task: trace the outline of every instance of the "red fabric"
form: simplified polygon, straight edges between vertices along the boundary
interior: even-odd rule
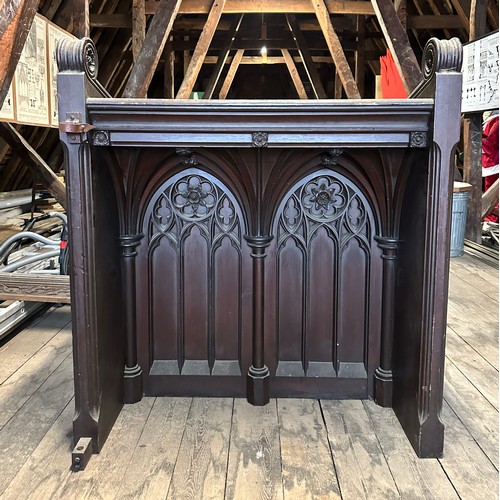
[[[486,168],[494,166],[499,163],[499,117],[496,115],[488,120],[484,128],[482,138],[482,166]],[[484,177],[484,189],[486,192],[499,176],[498,174],[488,176]],[[484,218],[484,221],[499,223],[498,206],[492,212]]]
[[[407,98],[408,94],[406,90],[396,65],[389,49],[387,49],[387,55],[380,57],[381,75],[381,82],[382,98]]]

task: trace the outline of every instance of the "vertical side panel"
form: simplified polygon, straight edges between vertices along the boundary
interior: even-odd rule
[[[308,376],[320,376],[324,377],[335,376],[333,361],[333,356],[336,308],[335,293],[335,282],[337,271],[336,256],[338,252],[337,246],[324,227],[320,227],[310,241],[308,258],[309,272],[308,288],[309,292],[307,330],[308,340],[307,344]]]
[[[224,237],[215,252],[213,260],[214,266],[214,297],[213,301],[214,321],[213,341],[215,345],[215,362],[211,373],[215,375],[240,375],[241,371],[240,362],[241,305],[241,260],[239,252],[233,246],[229,237]]]
[[[303,347],[305,342],[304,333],[304,318],[305,314],[303,285],[304,279],[304,254],[293,238],[288,238],[285,244],[278,252],[278,331],[279,353],[277,376],[305,376],[305,369],[303,355]]]
[[[179,326],[178,315],[178,261],[177,252],[169,243],[168,239],[163,237],[152,251],[150,258],[151,273],[150,280],[153,292],[151,300],[151,317],[155,358],[163,360],[174,360],[173,373],[178,373],[177,354],[177,334]]]
[[[206,375],[210,374],[208,362],[208,301],[209,287],[208,264],[208,253],[207,242],[199,228],[193,225],[189,233],[182,243],[182,284],[183,298],[182,313],[185,362],[182,371],[182,375]]]
[[[367,309],[366,296],[368,283],[367,282],[367,255],[356,238],[350,238],[341,255],[341,267],[339,293],[339,309],[340,313],[338,343],[338,372],[340,377],[363,378],[367,376],[365,364],[367,324]]]

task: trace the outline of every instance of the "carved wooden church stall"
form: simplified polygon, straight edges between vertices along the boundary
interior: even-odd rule
[[[123,403],[134,403],[145,395],[246,397],[251,404],[265,405],[271,397],[373,398],[381,405],[393,407],[419,457],[440,456],[444,442],[441,418],[449,254],[451,157],[459,132],[461,46],[457,39],[445,42],[431,40],[425,49],[424,80],[409,100],[237,101],[110,99],[97,80],[97,59],[92,40],[65,41],[58,47],[60,135],[65,147],[70,214],[71,276],[76,402],[74,438],[92,437],[94,451],[100,450]]]

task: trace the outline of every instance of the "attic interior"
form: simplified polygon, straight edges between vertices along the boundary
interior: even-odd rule
[[[97,46],[100,61],[99,80],[112,96],[187,99],[366,99],[365,104],[380,96],[377,79],[381,72],[381,58],[390,51],[406,93],[412,93],[421,79],[420,61],[424,45],[430,37],[443,38],[457,37],[464,42],[495,30],[498,25],[497,4],[464,6],[456,2],[441,5],[405,4],[379,0],[368,2],[299,1],[282,3],[266,1],[259,2],[221,1],[199,2],[162,0],[158,2],[96,3],[70,2],[57,5],[41,3],[38,7],[39,13],[78,37],[90,36]],[[10,191],[43,183],[60,204],[65,207],[64,174],[61,170],[62,154],[56,129],[18,125],[14,127],[2,124],[0,134],[4,138],[0,190]],[[160,351],[150,371],[144,352],[139,366],[135,346],[135,318],[131,313],[126,319],[125,393],[127,402],[137,402],[143,394],[141,365],[153,376],[171,375],[170,354]],[[438,240],[447,230],[442,231],[445,209],[439,206],[439,218],[428,214],[428,220],[433,220],[429,248],[441,248],[441,256],[430,256],[423,264],[429,278],[424,281],[434,286],[433,276],[441,276],[448,258]],[[477,157],[477,138],[481,117],[473,116],[465,118],[463,144],[468,180],[475,182],[471,173],[477,174]],[[375,240],[384,252],[383,279],[385,297],[384,304],[394,302],[390,297],[391,283],[394,278],[394,252],[399,241],[390,232]],[[117,266],[120,258],[129,263],[139,239],[138,235],[120,233],[121,255],[110,256],[110,265]],[[91,212],[84,212],[81,224],[75,224],[86,236],[85,241],[94,246],[93,232],[113,239],[115,246],[118,238],[89,223],[95,220]],[[442,167],[427,170],[435,177],[429,185],[436,187],[434,199],[446,199],[447,182],[440,183],[440,172],[450,178],[448,155]],[[75,297],[97,297],[97,292],[92,287],[104,273],[90,271],[77,286]],[[263,349],[263,328],[252,331],[254,355],[251,368],[261,369]],[[254,304],[263,297],[264,267],[252,262],[255,284],[252,290]],[[193,176],[179,181],[174,188],[199,198],[199,177]],[[317,198],[316,209],[328,208],[333,201],[324,178],[317,178],[318,185],[314,189],[328,201]],[[170,216],[161,196],[151,215],[151,220],[159,220],[160,233]],[[371,374],[361,373],[361,361],[351,363],[350,354],[346,359],[348,379],[371,379]],[[121,387],[123,371],[122,352],[113,345],[116,356],[113,367],[116,385]],[[382,322],[388,346],[392,337],[392,311],[384,307]],[[97,176],[95,203],[108,201],[104,193],[109,179]],[[90,199],[84,189],[90,182],[72,182],[72,186],[84,187],[70,198],[74,204]],[[269,398],[258,379],[252,387],[254,401],[259,404]],[[356,232],[363,213],[356,198],[349,208]],[[380,367],[371,364],[369,370],[391,368],[391,351],[387,349],[382,352]],[[127,311],[135,311],[136,289],[125,286]],[[420,130],[404,143],[416,148],[427,147]],[[425,205],[422,194],[425,190],[423,177],[420,184],[411,182],[421,209]],[[382,399],[389,404],[392,399],[387,378],[380,381]],[[404,205],[407,220],[414,221],[419,214],[408,200]],[[188,164],[196,165],[198,161],[189,150],[176,150]],[[263,325],[262,308],[252,307],[253,325]],[[261,251],[266,240],[257,230],[251,243]],[[442,106],[433,120],[427,119],[425,124],[438,123],[446,116],[446,106]],[[131,263],[124,267],[124,283],[136,274]],[[454,92],[441,92],[456,104],[460,86],[456,84]],[[78,249],[73,255],[91,255],[92,247]],[[124,306],[120,299],[120,305],[110,313],[121,322],[120,308]],[[403,262],[415,262],[414,254],[403,252]],[[417,243],[406,246],[419,255],[424,253]],[[327,155],[322,164],[334,164],[338,160]],[[425,295],[441,297],[447,293],[439,290],[434,296],[433,289]],[[457,113],[446,123],[454,123],[458,129],[458,108]],[[255,172],[261,172],[262,164],[258,153]],[[110,211],[100,210],[111,218],[115,217],[115,206]],[[221,198],[225,210],[232,209],[229,201]],[[287,212],[295,214],[292,196]],[[75,331],[84,331],[86,323],[75,326]],[[192,366],[199,367],[197,354],[188,360],[196,362]],[[59,177],[48,177],[47,170],[58,173]],[[147,172],[139,172],[137,180],[145,179]],[[143,141],[150,140],[147,130],[143,130]],[[457,65],[454,69],[456,82],[460,82]],[[431,157],[414,153],[415,160]],[[81,428],[76,434],[94,435]],[[114,297],[121,297],[117,281]],[[448,127],[435,125],[446,135]],[[69,178],[78,170],[68,167]],[[88,362],[83,353],[78,359],[84,364]],[[126,127],[128,118],[125,112],[121,119]],[[366,293],[364,297],[377,297],[377,293]],[[285,352],[282,360],[294,362],[288,356]],[[416,231],[419,244],[425,240]],[[196,333],[203,330],[194,325],[192,330]],[[440,315],[443,307],[442,303],[436,306]],[[188,202],[188,206],[198,207],[198,203]],[[142,344],[141,349],[148,354],[149,349]],[[256,252],[251,257],[259,258],[263,255]],[[160,310],[147,306],[144,311]],[[260,173],[255,184],[261,186]],[[428,203],[425,207],[429,210],[436,208]],[[201,265],[193,266],[202,269],[204,260],[200,258]],[[426,321],[426,325],[436,325],[435,321]],[[478,211],[473,202],[473,217]],[[382,283],[381,276],[376,274],[378,284]],[[259,147],[257,137],[252,147]],[[433,273],[437,260],[440,267]],[[389,158],[382,166],[391,165]],[[63,72],[71,73],[71,68],[65,68]],[[204,189],[212,189],[207,181]],[[422,447],[422,455],[430,453]],[[410,272],[411,277],[423,274]],[[377,303],[373,310],[382,310]],[[365,147],[367,143],[360,141],[359,145]],[[160,262],[173,261],[167,257]],[[77,348],[77,355],[85,350]],[[109,413],[117,413],[114,406]],[[206,345],[203,340],[195,345]],[[223,263],[232,260],[220,258]],[[111,323],[107,317],[101,321]],[[198,373],[194,369],[188,376]],[[67,121],[65,130],[70,132]],[[72,269],[81,269],[77,264]],[[168,125],[168,119],[161,122]],[[388,148],[385,141],[382,148]],[[355,363],[358,370],[352,370]],[[137,196],[135,189],[130,192]],[[433,337],[442,339],[443,335]]]

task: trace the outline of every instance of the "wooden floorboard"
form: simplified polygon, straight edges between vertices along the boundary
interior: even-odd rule
[[[224,498],[258,499],[283,499],[283,493],[279,438],[279,425],[275,400],[271,400],[270,404],[264,407],[257,407],[249,405],[247,401],[242,399],[236,399],[234,405],[234,411],[231,428],[231,436],[227,476],[227,485]]]
[[[140,403],[124,407],[101,453],[93,456],[85,471],[71,473],[72,421],[74,411],[69,306],[53,308],[0,346],[0,499],[7,499],[224,499],[384,499],[498,499],[498,270],[468,255],[451,260],[451,271],[443,411],[442,418],[445,425],[445,447],[442,459],[418,459],[391,409],[378,407],[371,401],[345,401],[286,399],[273,400],[266,407],[254,407],[241,399],[215,398],[145,398]]]
[[[284,499],[312,499],[324,498],[334,499],[341,498],[335,468],[331,466],[332,462],[332,455],[325,426],[324,426],[321,408],[317,400],[297,399],[279,399],[278,404],[279,434],[281,449]]]

